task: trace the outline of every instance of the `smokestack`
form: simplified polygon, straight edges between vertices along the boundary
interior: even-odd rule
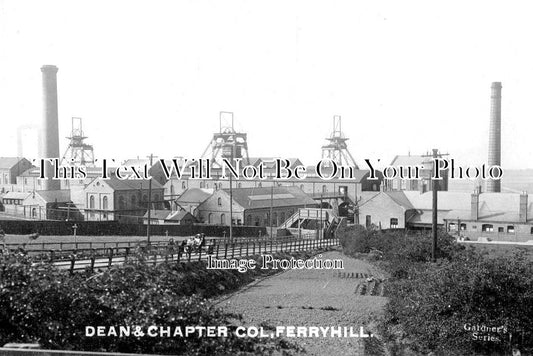
[[[57,86],[57,74],[58,68],[53,65],[45,65],[41,67],[43,84],[43,109],[42,136],[40,150],[40,154],[41,158],[60,158],[59,151],[58,113]],[[51,163],[47,163],[45,168],[47,179],[43,181],[43,190],[60,190],[60,180],[52,180],[53,170]]]
[[[479,217],[479,193],[476,189],[471,195],[471,220],[477,221]]]
[[[500,82],[493,82],[491,88],[491,98],[490,121],[489,136],[488,159],[488,163],[489,167],[495,165],[501,166],[501,92],[502,86]],[[490,178],[487,182],[487,192],[501,192],[501,180],[491,180]]]
[[[522,192],[520,196],[519,209],[519,221],[523,223],[526,223],[528,219],[528,213],[527,215],[528,209],[528,196],[527,192]]]

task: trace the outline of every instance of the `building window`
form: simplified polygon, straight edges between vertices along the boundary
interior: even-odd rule
[[[171,184],[170,189],[170,195],[173,196],[175,192],[174,186]]]
[[[252,224],[252,216],[250,215],[249,214],[246,218],[246,225],[251,226]]]
[[[326,185],[322,185],[322,193],[326,193],[327,191],[327,186]]]
[[[371,226],[371,217],[370,215],[366,215],[366,226],[367,228]]]
[[[502,227],[498,227],[498,231],[499,233],[503,233],[504,232],[504,228]]]
[[[90,209],[94,209],[95,207],[95,200],[94,196],[91,195],[89,199],[89,207]]]
[[[514,226],[507,226],[507,233],[514,233],[515,231],[515,230]]]
[[[137,196],[133,195],[131,197],[131,204],[134,209],[137,205],[136,197]]]
[[[205,188],[205,182],[201,181],[203,182],[200,182],[200,187],[201,189]]]
[[[217,201],[217,205],[220,206],[222,206],[222,202],[221,197],[218,197]]]
[[[242,187],[242,183],[239,182],[237,185],[239,189],[240,188]]]
[[[262,187],[262,183],[260,181],[257,186],[260,188]]]
[[[448,231],[456,231],[457,229],[457,227],[455,223],[449,223],[448,226]]]
[[[212,218],[213,214],[211,213],[209,213],[208,216],[208,224],[212,224],[213,222]]]
[[[118,200],[119,209],[122,210],[126,209],[125,208],[125,200],[123,196],[120,196]]]
[[[390,228],[393,229],[398,228],[398,219],[396,218],[391,218],[390,221]]]
[[[285,218],[285,212],[281,212],[280,215],[280,224],[284,223],[286,219]]]
[[[460,230],[462,231],[466,231],[466,227],[467,228],[465,223],[461,223],[460,226]]]
[[[304,184],[301,184],[300,187],[300,188],[303,192],[304,188]]]
[[[182,189],[185,190],[186,188],[186,183],[184,180],[182,183]]]
[[[278,214],[274,212],[272,216],[272,225],[274,226],[278,226],[277,215]]]
[[[220,221],[221,225],[225,225],[225,214],[221,214],[220,219]]]
[[[493,232],[493,225],[491,224],[483,224],[482,227],[482,232]]]
[[[533,227],[531,227],[530,232],[530,234],[533,234]]]
[[[102,206],[103,210],[107,210],[108,208],[108,197],[106,196],[104,196],[102,202]]]
[[[218,184],[218,189],[221,190],[219,189],[223,189],[223,184],[221,183]],[[240,189],[240,186],[239,187]]]

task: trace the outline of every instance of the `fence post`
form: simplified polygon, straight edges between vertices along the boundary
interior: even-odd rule
[[[126,247],[125,250],[124,263],[126,263],[128,259],[130,251],[130,247]]]
[[[255,255],[255,242],[253,242],[252,244],[253,252],[252,250],[252,255]]]
[[[75,259],[75,255],[73,254],[71,254],[70,272],[71,276],[74,272]]]
[[[90,258],[90,265],[91,273],[94,273],[95,259],[94,250],[93,253],[91,257]]]
[[[229,244],[225,243],[224,258],[224,259],[228,259],[227,258],[228,245]]]
[[[55,254],[54,250],[50,250],[50,260],[53,262],[55,258]]]
[[[246,256],[250,255],[249,254],[249,242],[246,242]]]
[[[198,261],[201,261],[202,249],[203,248],[199,247],[198,256]]]
[[[270,241],[270,252],[272,255],[273,251],[273,241]],[[265,251],[266,249],[267,241],[265,241]]]
[[[235,245],[233,242],[232,244],[232,258],[234,258],[235,249]]]
[[[184,247],[180,246],[178,247],[178,251],[177,264],[180,264],[181,255],[183,251],[182,252],[182,248]]]
[[[217,260],[219,256],[219,246],[221,245],[217,244],[216,247],[216,256]]]
[[[60,251],[64,250],[63,249],[63,242],[60,242]]]
[[[111,268],[112,264],[113,254],[113,249],[110,249],[109,252],[108,267],[109,268]]]

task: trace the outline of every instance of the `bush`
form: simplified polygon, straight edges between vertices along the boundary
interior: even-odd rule
[[[442,260],[437,264],[425,264],[423,268],[415,269],[409,279],[393,279],[389,290],[391,296],[382,326],[392,341],[414,350],[425,353],[432,351],[442,354],[489,354],[493,352],[500,354],[509,350],[509,337],[520,343],[524,340],[522,347],[532,347],[533,305],[533,263],[527,261],[522,254],[517,254],[511,259],[499,257],[494,259],[489,259],[473,252],[465,252],[451,261]],[[505,328],[506,332],[494,333],[479,332],[478,336],[493,336],[501,341],[495,342],[473,340],[473,331],[464,329],[470,325],[480,325]]]
[[[440,230],[438,236],[437,263],[431,263],[431,234],[409,234],[402,231],[390,231],[366,230],[360,226],[344,232],[341,239],[345,253],[352,256],[361,253],[369,253],[369,260],[374,261],[389,274],[387,292],[389,299],[384,318],[380,322],[380,332],[384,337],[392,354],[402,355],[417,352],[425,355],[431,352],[444,355],[499,354],[510,351],[509,337],[513,343],[520,343],[522,348],[531,349],[533,345],[533,269],[533,262],[528,261],[524,253],[519,252],[512,256],[495,257],[469,250],[456,243],[453,237]],[[477,338],[485,336],[499,338],[500,342],[474,340],[473,331],[464,329],[476,325],[505,328],[505,332],[478,332]],[[376,257],[376,249],[382,253],[382,259]]]
[[[148,265],[143,259],[132,260],[123,266],[118,266],[99,274],[79,273],[72,275],[58,270],[49,263],[35,264],[32,259],[24,256],[18,256],[2,261],[0,273],[0,343],[15,342],[36,342],[47,348],[73,350],[170,354],[235,354],[242,352],[265,354],[278,350],[291,353],[296,347],[281,340],[260,338],[238,338],[230,332],[228,338],[182,337],[161,338],[157,337],[85,337],[85,326],[140,326],[145,329],[151,325],[172,326],[227,326],[231,329],[236,316],[210,306],[206,299],[235,289],[249,282],[260,274],[273,273],[273,270],[250,270],[246,273],[229,270],[206,270],[205,263]]]

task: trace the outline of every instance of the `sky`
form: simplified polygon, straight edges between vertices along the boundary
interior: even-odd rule
[[[331,131],[333,115],[340,115],[350,151],[361,167],[366,158],[388,164],[396,154],[424,154],[434,148],[450,153],[458,166],[481,166],[487,159],[491,82],[502,81],[502,167],[507,168],[533,168],[531,145],[533,81],[532,6],[526,1],[247,1],[236,0],[144,1],[41,1],[0,0],[0,156],[16,156],[18,126],[38,127],[42,120],[42,100],[41,65],[50,64],[58,66],[60,154],[67,148],[71,117],[82,117],[85,132],[97,158],[127,159],[153,154],[161,158],[199,158],[218,129],[220,111],[233,112],[237,130],[248,133],[249,156],[299,157],[305,164],[315,164],[321,157],[321,147]],[[26,131],[23,154],[39,159],[35,135]]]

